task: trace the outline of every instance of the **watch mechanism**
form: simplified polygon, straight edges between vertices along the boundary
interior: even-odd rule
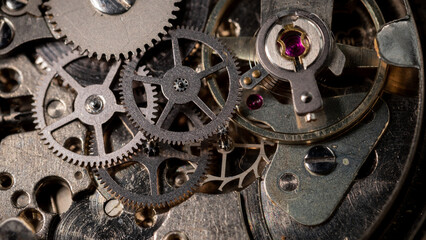
[[[48,239],[52,240],[115,239],[191,240],[206,239],[334,239],[343,240],[366,239],[426,239],[426,172],[423,122],[425,85],[423,56],[421,39],[426,37],[426,4],[419,0],[73,0],[1,0],[0,11],[0,240]]]

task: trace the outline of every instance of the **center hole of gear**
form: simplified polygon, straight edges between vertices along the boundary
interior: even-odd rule
[[[88,113],[93,114],[98,114],[102,112],[104,108],[105,102],[103,98],[103,97],[96,95],[90,95],[92,96],[88,97],[85,103],[85,108]]]
[[[188,80],[181,78],[179,78],[174,81],[174,89],[178,92],[184,92],[189,86],[189,84]]]

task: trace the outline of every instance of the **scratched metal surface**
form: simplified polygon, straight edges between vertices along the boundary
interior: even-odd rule
[[[418,98],[407,98],[389,95],[384,97],[390,108],[391,117],[387,132],[376,147],[379,158],[376,170],[366,178],[355,181],[348,194],[331,218],[325,223],[318,226],[310,227],[301,225],[290,218],[286,213],[269,201],[262,190],[253,186],[243,192],[243,196],[246,201],[246,212],[253,231],[254,239],[263,239],[263,234],[268,234],[273,239],[279,239],[284,236],[288,239],[360,239],[369,235],[380,222],[384,212],[391,206],[393,197],[397,195],[396,189],[399,183],[403,182],[403,171],[411,167],[407,162],[407,157],[410,152],[417,123]],[[313,202],[313,207],[320,207],[320,203],[316,206]]]

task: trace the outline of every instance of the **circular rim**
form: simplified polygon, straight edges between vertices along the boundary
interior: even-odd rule
[[[220,106],[222,108],[215,118],[205,125],[193,131],[183,132],[176,132],[167,130],[158,125],[152,123],[147,120],[139,109],[134,99],[133,94],[132,84],[138,64],[140,59],[134,59],[128,63],[124,68],[123,75],[121,79],[121,94],[130,118],[134,125],[148,136],[166,143],[179,144],[183,144],[201,141],[215,133],[218,129],[226,124],[231,118],[240,100],[240,91],[239,76],[236,64],[232,58],[232,54],[218,41],[214,38],[201,32],[188,29],[178,29],[170,32],[170,34],[179,39],[186,39],[203,43],[213,50],[215,50],[221,58],[226,67],[225,68],[229,76],[228,97],[224,104]],[[174,68],[179,68],[175,66]]]
[[[311,132],[301,133],[286,133],[276,132],[258,127],[242,116],[237,112],[233,120],[235,122],[246,129],[261,137],[269,139],[286,144],[303,144],[317,142],[328,138],[333,137],[346,131],[350,128],[357,122],[363,119],[371,110],[379,98],[385,85],[388,66],[385,62],[378,60],[380,61],[374,83],[370,90],[358,107],[350,114],[340,121],[328,127]],[[218,25],[217,21],[221,19],[225,12],[225,8],[230,5],[232,1],[220,0],[216,5],[209,18],[205,31],[208,34],[214,35],[216,29]],[[375,24],[376,29],[379,29],[385,22],[385,21],[379,9],[370,7],[366,5],[368,11]],[[224,102],[223,97],[214,78],[208,82],[210,90],[218,103],[221,107]],[[202,64],[206,67],[210,66],[210,53],[203,47],[202,54]]]
[[[143,195],[132,192],[121,186],[113,179],[106,169],[101,168],[94,170],[95,181],[106,190],[110,194],[121,201],[125,205],[133,209],[143,208],[148,207],[157,208],[172,207],[182,202],[190,197],[200,185],[208,169],[210,158],[210,152],[205,149],[201,151],[200,156],[196,156],[180,153],[168,145],[163,144],[163,151],[160,151],[160,156],[154,157],[148,157],[141,152],[128,162],[133,162],[137,164],[142,164],[148,169],[155,165],[158,167],[166,160],[175,158],[191,162],[196,162],[196,169],[191,175],[188,181],[178,188],[176,188],[172,191],[163,194],[159,193],[158,195]],[[158,182],[156,186],[158,187]]]
[[[293,79],[298,76],[302,76],[307,72],[316,72],[324,66],[328,59],[328,56],[331,51],[332,45],[331,39],[332,41],[331,33],[322,20],[315,15],[301,10],[284,10],[275,15],[267,20],[260,29],[256,42],[256,50],[259,56],[260,62],[265,69],[266,70],[277,79],[283,79],[282,76],[286,76],[286,78]],[[305,70],[301,72],[293,72],[279,67],[272,63],[269,59],[267,55],[265,47],[268,36],[270,30],[282,17],[291,16],[291,15],[300,16],[305,18],[311,21],[318,26],[323,35],[324,39],[324,47],[321,51],[319,56],[317,56],[314,62]]]
[[[105,155],[106,156],[92,155],[84,155],[78,154],[67,149],[57,142],[50,132],[43,131],[48,126],[46,122],[44,111],[45,101],[46,94],[50,86],[52,81],[58,72],[53,69],[50,72],[42,77],[39,82],[39,86],[35,95],[34,103],[35,111],[35,118],[36,128],[39,129],[39,133],[42,140],[54,153],[56,155],[66,161],[75,165],[98,167],[112,166],[126,160],[126,158],[137,150],[139,145],[141,145],[144,138],[143,134],[139,132],[133,137],[131,141],[121,148]],[[73,54],[65,54],[63,58],[58,60],[58,63],[62,63],[61,68],[75,61],[88,56]]]

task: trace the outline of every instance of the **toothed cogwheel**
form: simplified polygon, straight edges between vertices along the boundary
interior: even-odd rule
[[[57,156],[70,163],[83,166],[100,167],[113,165],[122,161],[139,148],[144,137],[130,122],[126,115],[124,107],[118,101],[113,89],[122,62],[113,62],[102,84],[83,85],[67,72],[67,66],[76,61],[87,58],[77,53],[64,53],[63,57],[51,63],[50,69],[42,78],[34,99],[36,125],[44,142]],[[149,120],[154,119],[156,95],[154,87],[145,85],[144,89],[147,99],[147,105],[141,109]],[[96,146],[96,154],[89,150],[91,146]],[[138,73],[143,75],[143,70]]]
[[[132,54],[136,54],[137,50],[144,50],[146,46],[153,46],[153,40],[160,41],[159,34],[165,34],[165,28],[172,26],[169,20],[177,18],[172,12],[180,10],[174,5],[181,0],[131,0],[121,1],[115,0],[107,2],[100,0],[88,0],[84,1],[78,0],[50,0],[44,4],[48,7],[45,18],[54,36],[58,38],[66,37],[65,41],[77,49],[82,53],[87,52],[90,57],[95,56],[99,59],[105,57],[108,61],[112,56],[117,60],[120,56],[127,58]]]
[[[209,161],[211,157],[209,152],[205,147],[201,147],[199,155],[195,155],[177,150],[169,145],[161,143],[158,145],[159,151],[158,156],[150,156],[141,152],[136,155],[131,157],[130,163],[134,163],[134,165],[126,166],[120,170],[128,177],[136,181],[135,179],[148,179],[145,184],[141,183],[138,189],[128,189],[113,177],[118,174],[124,175],[119,171],[111,171],[115,174],[110,173],[107,169],[100,168],[94,170],[95,181],[111,195],[118,199],[124,204],[132,209],[149,208],[157,208],[172,207],[182,202],[190,197],[200,186],[208,169]]]
[[[136,58],[129,62],[123,69],[121,81],[121,92],[124,104],[131,120],[139,130],[145,133],[148,137],[159,140],[166,143],[179,144],[191,143],[201,141],[212,135],[229,121],[240,99],[240,92],[239,73],[235,62],[230,52],[217,40],[213,37],[195,30],[185,29],[177,29],[169,32],[174,61],[174,67],[170,69],[161,77],[140,76],[136,71],[140,65],[140,59]],[[133,83],[140,83],[156,85],[160,87],[162,94],[167,101],[162,107],[154,124],[144,117],[142,113],[138,108],[134,99],[133,88]],[[200,43],[205,45],[217,54],[218,63],[210,68],[203,70],[194,69],[184,64],[184,59],[188,56],[182,56],[179,45],[181,40],[187,40]],[[172,122],[178,119],[179,113],[173,114],[175,108],[178,108],[182,106],[199,110],[202,116],[207,118],[207,121],[197,125],[194,122],[195,129],[170,129],[166,122]],[[224,95],[226,99],[225,105],[221,106],[215,104],[213,98],[209,93],[207,82],[212,74],[223,74],[225,81],[220,83],[222,92],[218,93]]]

